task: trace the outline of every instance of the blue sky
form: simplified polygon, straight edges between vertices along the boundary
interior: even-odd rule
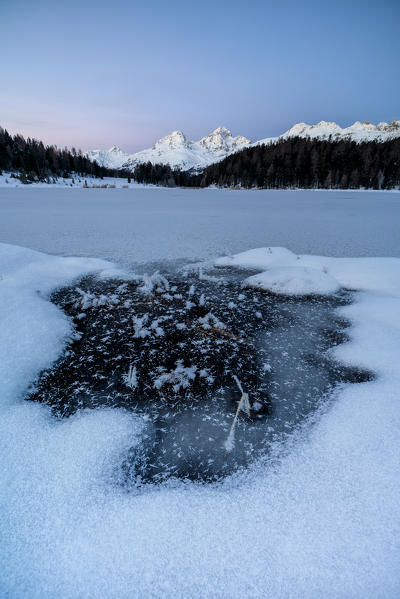
[[[396,0],[368,1],[282,0],[268,1],[179,1],[71,0],[67,2],[50,0],[0,0],[1,35],[0,40],[0,124],[11,131],[41,138],[47,142],[89,149],[117,144],[127,151],[142,149],[173,130],[180,129],[190,138],[197,139],[221,125],[254,140],[279,134],[296,122],[335,121],[345,127],[356,120],[387,121],[400,118],[400,38],[398,26],[400,19],[400,2]]]

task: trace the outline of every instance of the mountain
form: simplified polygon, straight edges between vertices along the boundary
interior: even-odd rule
[[[86,155],[90,160],[97,162],[101,166],[103,166],[107,168],[120,169],[126,161],[128,155],[122,151],[119,147],[114,146],[108,150],[95,150],[87,152]]]
[[[334,141],[341,139],[351,140],[356,142],[367,141],[387,141],[400,136],[400,120],[396,120],[389,124],[384,122],[375,125],[369,122],[356,122],[352,125],[346,128],[342,128],[334,122],[330,122],[322,121],[314,125],[309,125],[305,123],[300,123],[296,124],[283,134],[277,137],[267,138],[254,143],[253,145],[268,144],[273,143],[279,140],[294,137],[326,139],[330,138]]]
[[[85,153],[90,160],[95,161],[101,166],[114,169],[124,168],[133,170],[137,164],[148,162],[155,164],[167,164],[174,168],[179,168],[185,171],[191,170],[198,171],[246,147],[269,144],[292,137],[327,139],[331,138],[334,141],[341,139],[357,141],[387,141],[400,136],[400,119],[389,124],[384,122],[375,125],[369,122],[357,122],[346,128],[341,128],[337,123],[322,121],[314,125],[299,122],[280,136],[263,139],[252,144],[246,137],[241,136],[233,137],[231,131],[221,126],[210,134],[197,141],[189,141],[181,131],[175,131],[156,142],[152,148],[130,154],[125,153],[115,145],[109,150],[95,150]]]
[[[147,162],[155,164],[165,164],[185,170],[199,170],[224,158],[228,155],[250,145],[250,140],[242,136],[233,137],[231,132],[224,127],[220,127],[198,141],[189,141],[181,131],[175,131],[156,142],[153,148],[140,151],[133,154],[127,154],[115,146],[108,150],[95,150],[87,152],[87,156],[101,165],[111,168],[125,168],[133,170],[137,164]]]

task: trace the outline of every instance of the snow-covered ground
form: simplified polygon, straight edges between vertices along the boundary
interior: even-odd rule
[[[52,179],[51,183],[41,182],[36,182],[28,184],[23,184],[19,179],[15,177],[9,172],[3,172],[0,176],[0,188],[13,188],[17,187],[24,188],[56,188],[81,188],[85,186],[90,188],[102,186],[121,188],[121,187],[128,188],[136,187],[139,185],[133,181],[128,184],[127,179],[115,177],[116,178],[106,177],[102,179],[88,176],[78,176],[67,178],[63,178],[61,177]]]
[[[84,258],[54,257],[21,248],[0,244],[0,371],[1,535],[0,597],[50,599],[159,597],[390,598],[397,598],[400,585],[400,472],[400,413],[398,409],[400,334],[400,258],[326,259],[322,254],[340,256],[400,256],[398,228],[400,205],[398,194],[299,192],[236,192],[138,189],[93,191],[67,190],[0,190],[0,240],[53,253],[88,256]],[[308,292],[329,278],[325,293],[341,285],[357,290],[354,304],[340,309],[340,314],[351,321],[350,341],[334,349],[334,357],[347,364],[360,366],[377,374],[375,381],[338,388],[335,398],[278,454],[273,464],[264,463],[217,486],[182,483],[129,494],[115,481],[115,472],[127,450],[140,440],[142,424],[138,417],[115,410],[86,411],[64,420],[55,420],[46,407],[22,399],[35,374],[56,359],[72,332],[67,316],[47,300],[51,290],[88,272],[110,271],[111,265],[98,258],[108,257],[125,267],[139,261],[216,258],[229,253],[222,261],[234,267],[251,267],[264,274],[269,287],[274,279],[295,293],[301,281]],[[257,247],[261,249],[240,255],[231,254]],[[265,248],[272,245],[288,246],[289,250]]]

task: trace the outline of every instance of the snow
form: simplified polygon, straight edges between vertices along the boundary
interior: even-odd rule
[[[258,248],[231,256],[221,257],[215,261],[216,266],[225,266],[260,269],[261,273],[247,278],[244,282],[245,286],[254,287],[290,295],[313,294],[327,294],[335,292],[341,287],[356,290],[361,290],[387,293],[394,296],[398,296],[400,288],[400,260],[396,258],[331,258],[323,256],[297,255],[284,248],[278,247],[265,247]]]
[[[89,176],[77,176],[62,178],[62,177],[51,179],[51,183],[41,182],[36,182],[28,184],[23,184],[19,179],[12,176],[13,173],[7,172],[3,172],[0,175],[0,188],[12,188],[16,187],[23,188],[46,188],[51,187],[51,189],[58,188],[78,188],[87,187],[88,189],[97,188],[100,186],[106,186],[109,188],[134,188],[141,185],[135,182],[128,183],[127,179],[116,177],[105,177],[101,179]]]
[[[390,235],[397,222],[398,197],[384,194],[220,194],[174,195],[146,195],[146,213],[138,195],[129,200],[120,192],[96,191],[97,203],[86,198],[83,191],[16,190],[2,200],[1,235],[37,247],[41,245],[56,251],[120,258],[116,267],[97,258],[56,257],[5,244],[0,245],[0,403],[1,505],[0,596],[22,599],[118,599],[141,597],[222,598],[256,597],[293,598],[393,598],[398,597],[400,544],[399,492],[400,414],[398,407],[400,335],[400,258],[357,258],[310,255],[310,246],[320,255],[324,248],[335,247],[339,255],[399,254],[398,236]],[[38,371],[49,366],[59,355],[72,330],[68,319],[47,299],[51,290],[91,271],[111,271],[136,253],[143,259],[179,258],[187,248],[182,226],[188,227],[196,256],[209,259],[211,253],[231,252],[230,265],[239,267],[252,260],[252,268],[262,271],[289,268],[310,268],[333,277],[340,285],[357,290],[354,303],[339,310],[339,315],[351,320],[350,341],[333,349],[332,356],[345,363],[360,366],[378,374],[373,382],[342,386],[318,415],[282,448],[277,447],[275,459],[215,485],[180,483],[129,493],[119,484],[121,459],[140,440],[144,424],[138,417],[118,410],[84,411],[64,421],[53,418],[46,407],[21,400]],[[110,240],[128,219],[130,236],[119,235],[119,249],[110,250]],[[265,250],[268,242],[292,239],[291,250]],[[149,214],[146,241],[137,233]],[[163,241],[163,226],[169,228],[170,246]],[[327,235],[326,214],[332,222],[332,238]],[[240,255],[256,243],[264,248]],[[179,213],[182,229],[173,224]],[[344,234],[348,245],[338,246]]]
[[[221,266],[236,267],[248,269],[265,269],[278,263],[280,266],[292,264],[297,258],[290,250],[282,247],[268,247],[264,248],[259,248],[248,250],[232,256],[225,256],[218,258],[215,262],[216,266]]]
[[[242,136],[233,137],[231,132],[223,127],[219,127],[210,134],[197,141],[189,141],[181,131],[175,131],[159,140],[155,144],[152,149],[147,149],[131,154],[124,153],[115,146],[109,150],[96,150],[87,152],[87,156],[101,165],[111,168],[128,168],[133,170],[137,164],[147,162],[155,164],[166,164],[186,170],[203,168],[224,158],[228,155],[250,145],[250,140]]]
[[[114,146],[107,150],[93,150],[87,153],[88,157],[93,161],[96,161],[100,166],[104,166],[108,168],[120,169],[127,160],[126,155],[118,146]]]
[[[250,277],[245,280],[244,286],[267,290],[279,294],[292,295],[329,294],[339,290],[339,283],[332,277],[323,272],[313,268],[308,267],[288,266],[290,267],[272,268],[267,271]]]
[[[377,125],[367,122],[356,122],[349,127],[343,128],[334,122],[321,121],[314,125],[309,125],[305,123],[298,123],[292,126],[288,131],[277,137],[267,138],[256,142],[252,145],[270,144],[274,142],[292,137],[302,137],[314,139],[328,139],[330,138],[334,141],[342,139],[352,140],[357,142],[366,141],[388,141],[395,138],[400,137],[400,120],[389,123],[382,122]]]

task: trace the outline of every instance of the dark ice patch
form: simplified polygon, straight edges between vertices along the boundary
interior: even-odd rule
[[[250,463],[267,450],[270,443],[291,432],[339,382],[359,382],[370,378],[365,372],[344,368],[326,357],[326,350],[346,340],[346,323],[335,318],[333,309],[350,301],[347,292],[330,297],[287,298],[242,288],[238,276],[220,269],[217,273],[162,276],[158,274],[126,282],[114,280],[100,281],[93,277],[84,278],[77,286],[62,289],[53,294],[52,300],[72,318],[76,333],[60,360],[40,376],[28,398],[49,404],[56,416],[67,417],[80,409],[106,407],[123,408],[144,415],[147,422],[140,445],[132,449],[122,465],[120,478],[125,486],[161,482],[172,477],[195,480],[212,481]],[[240,412],[233,450],[228,453],[224,447],[241,394],[233,376],[238,377],[244,390],[249,394],[251,409],[250,416]]]

